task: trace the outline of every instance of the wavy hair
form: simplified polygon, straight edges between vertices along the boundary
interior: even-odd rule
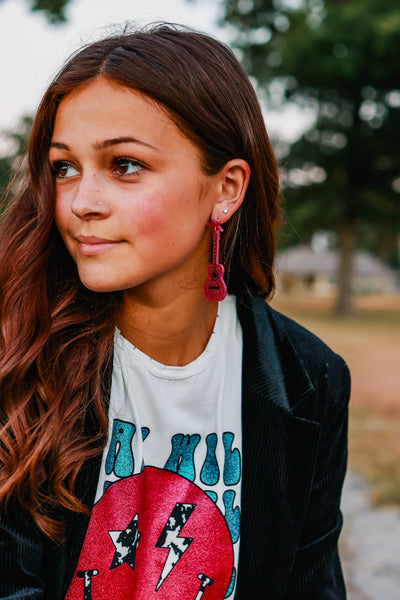
[[[278,178],[276,164],[255,92],[248,78],[230,48],[206,35],[169,25],[163,24],[147,29],[114,35],[86,46],[71,57],[51,84],[44,96],[34,121],[29,149],[27,174],[22,189],[10,202],[1,222],[0,242],[0,500],[5,507],[14,496],[46,535],[56,540],[61,534],[61,525],[51,515],[53,505],[61,505],[70,510],[84,511],[85,507],[75,495],[74,485],[78,472],[89,457],[101,455],[107,436],[107,401],[109,392],[103,378],[112,361],[113,335],[121,293],[98,293],[85,289],[79,280],[75,264],[65,248],[54,224],[54,184],[48,158],[56,113],[61,100],[99,76],[141,92],[164,107],[172,121],[200,148],[203,172],[214,175],[232,158],[242,158],[250,164],[251,178],[244,202],[226,225],[221,241],[221,251],[227,270],[229,292],[241,296],[247,293],[268,297],[273,291],[274,233],[278,216]]]

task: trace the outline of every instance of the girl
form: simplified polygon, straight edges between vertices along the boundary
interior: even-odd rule
[[[339,504],[346,463],[346,424],[349,377],[344,362],[309,332],[271,309],[265,301],[273,291],[274,232],[277,220],[278,171],[253,88],[231,51],[209,36],[162,24],[152,29],[113,36],[85,47],[70,59],[45,94],[34,122],[26,181],[3,215],[0,255],[1,288],[0,598],[68,600],[89,599],[299,599],[346,598],[336,544],[342,524]]]

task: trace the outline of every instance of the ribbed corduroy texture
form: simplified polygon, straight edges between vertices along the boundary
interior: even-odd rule
[[[244,336],[243,365],[243,462],[241,540],[237,589],[235,600],[342,600],[346,597],[337,549],[337,543],[342,521],[339,508],[341,489],[345,472],[347,451],[347,404],[349,396],[349,373],[343,361],[314,336],[295,323],[270,309],[261,298],[249,298],[238,308]],[[88,522],[84,515],[66,514],[67,532],[66,542],[58,546],[43,538],[15,506],[0,526],[0,598],[63,600],[77,563]],[[77,490],[89,507],[93,501],[99,468],[98,462],[86,465],[78,481]]]
[[[243,461],[241,546],[236,600],[260,599],[267,600],[344,600],[346,596],[337,550],[337,544],[342,522],[339,505],[347,458],[347,407],[350,389],[349,372],[342,359],[333,353],[317,338],[292,321],[270,310],[260,299],[253,299],[251,312],[242,306],[239,311],[244,332],[243,369]]]

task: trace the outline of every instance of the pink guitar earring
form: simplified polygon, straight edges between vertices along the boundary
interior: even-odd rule
[[[223,265],[219,263],[219,246],[220,234],[223,230],[219,222],[213,218],[206,224],[213,229],[213,254],[212,263],[207,268],[207,279],[203,289],[204,295],[207,300],[216,302],[221,301],[224,299],[227,293],[227,288],[223,277],[224,273],[224,269]]]

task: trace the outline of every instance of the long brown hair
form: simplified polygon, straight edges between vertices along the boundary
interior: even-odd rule
[[[221,249],[228,275],[228,291],[239,296],[246,293],[269,296],[273,289],[274,232],[278,214],[277,203],[278,183],[277,168],[254,89],[231,50],[210,36],[165,24],[148,29],[115,35],[84,47],[68,61],[45,93],[34,121],[29,151],[27,176],[22,189],[11,202],[3,218],[0,235],[0,499],[5,505],[14,495],[47,535],[56,539],[60,532],[59,524],[50,515],[52,505],[61,505],[72,510],[86,510],[74,494],[74,481],[87,457],[100,455],[106,439],[108,390],[103,390],[104,372],[111,363],[114,330],[120,295],[95,293],[84,288],[79,280],[76,267],[64,246],[54,224],[54,186],[48,156],[57,108],[62,98],[100,76],[139,91],[162,105],[173,121],[200,148],[204,173],[215,174],[232,158],[244,158],[251,167],[251,178],[244,203],[226,225],[221,242]]]

